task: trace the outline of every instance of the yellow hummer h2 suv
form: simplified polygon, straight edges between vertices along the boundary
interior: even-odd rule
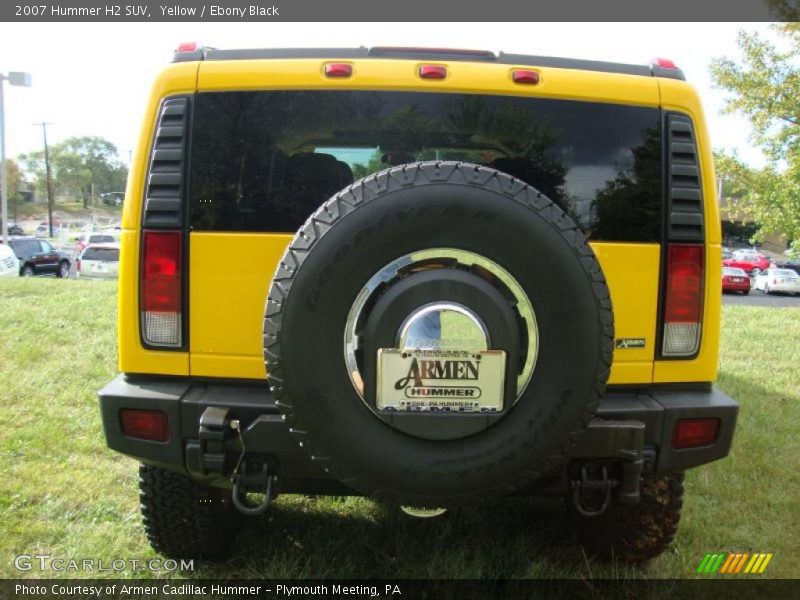
[[[263,513],[278,494],[364,495],[406,507],[444,507],[508,495],[559,494],[568,499],[586,550],[598,556],[640,561],[661,554],[674,536],[680,515],[684,470],[727,456],[739,405],[712,386],[717,373],[720,309],[720,229],[711,148],[698,96],[669,60],[641,66],[475,51],[405,48],[217,50],[186,43],[155,82],[126,192],[119,291],[119,376],[99,393],[107,445],[139,460],[144,524],[153,547],[167,556],[223,557],[244,516]]]

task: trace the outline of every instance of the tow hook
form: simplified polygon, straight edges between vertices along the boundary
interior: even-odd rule
[[[600,463],[586,463],[581,466],[580,479],[571,480],[573,505],[579,514],[589,517],[599,516],[607,510],[612,500],[612,492],[616,489],[616,500],[619,504],[628,505],[636,505],[640,499],[640,484],[644,466],[643,453],[631,450],[620,452],[620,456],[624,459],[620,461],[620,480],[608,477],[608,465]]]
[[[247,516],[256,516],[265,512],[276,496],[275,484],[277,480],[277,476],[271,473],[267,462],[243,461],[241,465],[241,469],[236,471],[232,477],[233,486],[232,499],[234,506],[243,514]],[[251,504],[245,495],[249,493],[255,493],[264,495],[258,504]]]
[[[587,517],[599,516],[607,510],[611,502],[611,494],[613,489],[619,486],[619,481],[608,477],[607,465],[585,464],[581,468],[581,478],[572,481],[572,502],[578,513]]]

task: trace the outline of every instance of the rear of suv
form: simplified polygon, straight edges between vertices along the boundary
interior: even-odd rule
[[[718,362],[721,245],[711,148],[698,96],[669,61],[640,66],[473,51],[390,48],[225,51],[184,44],[154,84],[130,178],[123,213],[119,292],[120,375],[99,393],[107,445],[139,460],[144,525],[154,548],[168,556],[223,557],[244,516],[262,514],[279,494],[365,495],[414,510],[472,503],[507,495],[554,494],[567,498],[586,548],[597,556],[643,561],[662,553],[678,529],[685,470],[725,457],[730,449],[739,405],[713,386]]]

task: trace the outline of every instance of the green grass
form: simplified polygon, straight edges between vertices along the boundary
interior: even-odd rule
[[[797,434],[800,423],[800,310],[725,306],[719,385],[743,405],[731,457],[688,473],[685,509],[677,540],[665,555],[645,566],[602,565],[583,557],[560,501],[543,499],[499,500],[484,508],[460,511],[432,521],[411,521],[366,499],[283,496],[265,518],[248,521],[235,544],[230,562],[224,565],[197,564],[195,572],[183,572],[185,577],[460,577],[465,578],[532,577],[633,578],[692,577],[705,552],[744,550],[776,553],[765,577],[796,577],[800,571],[800,444]],[[139,514],[135,462],[105,449],[95,393],[116,374],[114,283],[36,278],[0,281],[0,577],[39,576],[37,569],[21,575],[11,565],[15,554],[46,553],[55,558],[156,558],[143,536]],[[146,577],[149,573],[124,571],[123,576]]]

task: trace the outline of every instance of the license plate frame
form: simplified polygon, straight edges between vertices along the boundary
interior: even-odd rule
[[[408,349],[384,348],[378,350],[376,410],[389,412],[469,414],[502,412],[504,405],[506,362],[506,352],[501,350],[470,351],[447,349]]]

